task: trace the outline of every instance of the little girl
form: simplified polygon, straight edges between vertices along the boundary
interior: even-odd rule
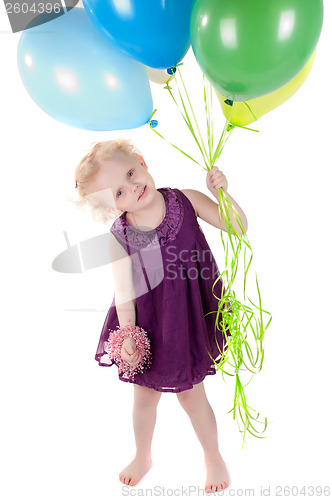
[[[133,423],[136,443],[136,457],[118,476],[125,485],[135,486],[151,465],[151,444],[156,418],[156,410],[162,392],[175,392],[182,407],[189,416],[204,452],[206,471],[205,491],[217,491],[230,485],[226,465],[219,451],[216,419],[205,392],[203,380],[205,376],[217,373],[211,355],[216,362],[221,356],[220,350],[227,349],[224,334],[214,327],[218,301],[213,294],[222,297],[222,280],[218,279],[212,294],[212,287],[220,272],[202,230],[197,221],[197,216],[220,230],[218,204],[199,191],[166,187],[156,189],[154,181],[141,154],[129,140],[117,139],[97,143],[76,167],[75,175],[79,206],[87,202],[93,213],[93,219],[105,222],[118,215],[110,228],[110,252],[115,285],[115,294],[103,326],[95,357],[101,367],[114,364],[105,349],[110,334],[117,326],[136,325],[146,330],[151,343],[151,365],[130,379],[119,369],[118,374],[120,381],[133,383],[134,391]],[[226,191],[228,183],[224,174],[215,166],[206,175],[207,187],[218,201],[218,187]],[[120,356],[133,368],[141,361],[133,337],[124,337]],[[247,217],[232,197],[227,194],[240,216],[245,230],[247,230]],[[235,231],[242,233],[236,221],[230,213],[232,225]],[[227,231],[222,218],[221,229]]]

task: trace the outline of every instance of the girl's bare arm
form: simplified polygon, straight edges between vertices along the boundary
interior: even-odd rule
[[[181,190],[190,200],[195,210],[196,216],[201,218],[201,219],[214,226],[227,232],[227,231],[222,212],[221,215],[221,225],[219,221],[218,204],[213,201],[213,200],[203,193],[199,191],[190,189]],[[245,232],[248,230],[248,224],[247,219],[243,211],[227,191],[227,195],[231,203],[236,209],[241,219]],[[229,209],[229,215],[232,226],[237,233],[241,234],[241,230],[232,213]]]
[[[203,220],[223,231],[227,232],[226,226],[222,212],[220,213],[221,217],[221,224],[219,221],[219,208],[218,203],[216,203],[203,193],[199,191],[190,189],[182,190],[182,191],[190,200],[195,210],[195,214]],[[245,232],[248,230],[248,222],[245,213],[227,191],[228,186],[228,182],[224,174],[215,166],[207,173],[206,182],[208,188],[217,200],[219,202],[219,194],[218,189],[221,188],[226,194],[235,212],[238,212],[240,218]],[[231,210],[228,210],[230,221],[232,226],[237,233],[241,235],[242,232],[240,227]],[[226,212],[227,209],[226,202],[222,201],[223,206]]]
[[[115,291],[115,302],[120,328],[129,324],[130,325],[135,326],[136,316],[136,298],[133,280],[133,273],[132,260],[121,245],[111,233],[109,250],[110,252]]]
[[[109,248],[110,252],[115,291],[115,304],[120,328],[128,325],[135,326],[136,322],[136,297],[133,279],[133,271],[132,260],[121,245],[111,233],[110,244]],[[140,361],[140,357],[136,348],[136,343],[134,339],[128,336],[124,338],[121,351],[121,357],[132,366],[136,366]]]

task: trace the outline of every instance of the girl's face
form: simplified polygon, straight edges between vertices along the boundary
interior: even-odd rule
[[[136,212],[142,208],[154,198],[155,186],[154,180],[148,172],[147,166],[142,156],[138,155],[134,158],[126,156],[123,152],[116,152],[111,160],[106,160],[102,162],[96,175],[90,180],[86,196],[91,198],[95,202],[101,202],[107,206],[107,210],[114,213],[126,211],[131,212]],[[139,199],[144,187],[145,189],[143,196]]]

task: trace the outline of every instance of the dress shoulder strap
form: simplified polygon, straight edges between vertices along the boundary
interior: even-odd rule
[[[186,207],[191,215],[192,215],[197,219],[194,207],[188,197],[180,190],[176,188],[173,190],[177,191],[179,197],[181,197],[183,203]]]

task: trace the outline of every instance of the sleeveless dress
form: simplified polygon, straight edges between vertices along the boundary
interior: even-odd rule
[[[164,197],[166,209],[165,217],[158,227],[149,231],[142,231],[129,224],[124,212],[114,221],[110,230],[132,259],[133,267],[133,279],[136,297],[136,324],[145,330],[150,340],[151,358],[151,365],[129,379],[118,369],[119,380],[134,383],[163,392],[179,392],[193,388],[193,384],[201,382],[206,376],[216,374],[216,367],[209,354],[217,361],[221,358],[221,352],[228,347],[220,326],[215,330],[215,321],[219,300],[213,296],[222,297],[222,281],[220,277],[212,291],[213,284],[220,274],[218,267],[202,230],[198,223],[194,208],[189,199],[179,189],[166,187],[157,189]],[[100,366],[111,366],[116,363],[109,358],[104,348],[110,331],[117,329],[119,323],[114,298],[107,314],[101,333],[95,357]],[[221,325],[222,313],[219,313],[219,325]],[[231,335],[227,326],[226,335]]]

